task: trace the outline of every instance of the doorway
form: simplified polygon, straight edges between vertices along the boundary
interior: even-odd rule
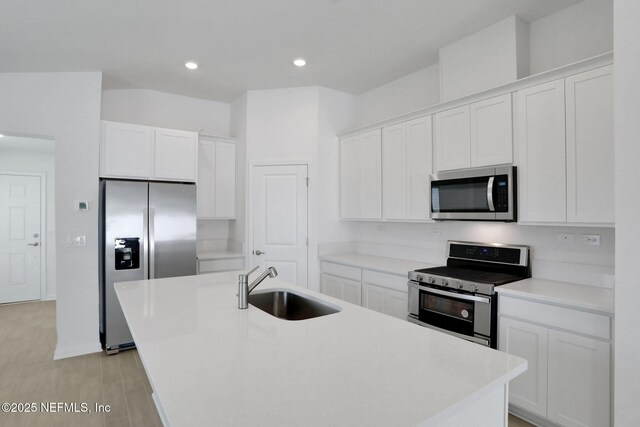
[[[55,246],[47,243],[55,238],[54,187],[54,142],[48,139],[0,134],[0,195],[0,303],[10,303],[43,299],[55,299]]]
[[[282,280],[304,287],[308,287],[308,165],[303,164],[285,165],[253,165],[252,170],[249,217],[249,269],[259,265],[262,269],[272,266],[276,268]]]

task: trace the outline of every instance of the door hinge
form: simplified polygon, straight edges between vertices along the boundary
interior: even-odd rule
[[[308,176],[306,179],[306,185],[308,188],[310,179]]]

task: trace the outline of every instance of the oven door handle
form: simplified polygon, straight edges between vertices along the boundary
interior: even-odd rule
[[[480,302],[490,304],[490,297],[484,297],[450,292],[423,286],[410,282],[409,285],[420,290],[425,292],[449,297],[459,299]]]

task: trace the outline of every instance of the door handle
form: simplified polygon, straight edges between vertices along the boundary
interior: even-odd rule
[[[39,246],[39,243],[35,242],[36,243],[29,243],[28,245],[32,246],[36,247],[34,246]]]
[[[260,250],[258,250],[254,251],[254,253],[255,255],[259,256],[266,253],[267,252],[264,252]]]

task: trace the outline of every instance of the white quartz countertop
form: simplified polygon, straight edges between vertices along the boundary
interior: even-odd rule
[[[413,261],[391,258],[367,255],[355,253],[348,254],[326,255],[320,257],[321,261],[325,261],[383,272],[400,275],[407,276],[409,271],[425,268],[436,267],[433,265],[418,261]]]
[[[245,256],[241,253],[234,252],[230,251],[203,251],[197,253],[197,258],[200,260],[223,259],[239,258],[243,258]]]
[[[612,289],[602,288],[541,279],[531,278],[496,287],[496,291],[500,294],[529,299],[547,303],[552,303],[587,310],[610,314],[614,314],[614,293]]]
[[[288,288],[340,307],[341,312],[308,320],[289,321],[276,318],[252,306],[245,310],[237,309],[237,271],[206,275],[117,283],[116,291],[155,394],[170,426],[396,426],[435,425],[496,389],[525,370],[527,362],[522,359],[397,319],[274,279],[267,279],[254,292],[264,291],[268,288]]]

